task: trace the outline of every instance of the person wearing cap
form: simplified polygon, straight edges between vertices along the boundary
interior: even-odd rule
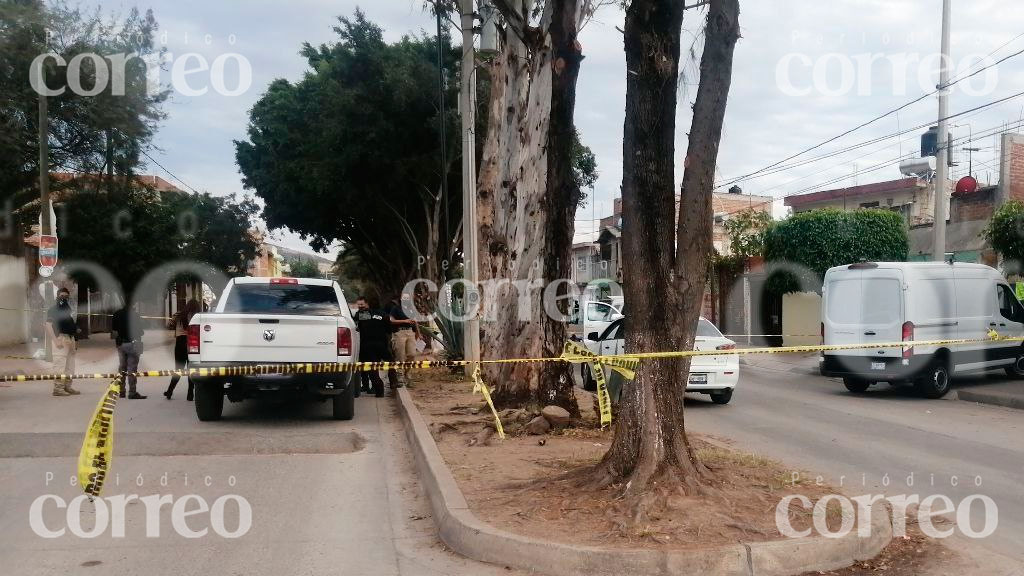
[[[70,292],[65,286],[58,290],[56,304],[47,311],[46,322],[46,331],[52,343],[52,370],[54,374],[59,375],[54,381],[52,396],[67,396],[80,394],[80,392],[72,387],[72,381],[71,377],[74,373],[78,328],[70,306]]]

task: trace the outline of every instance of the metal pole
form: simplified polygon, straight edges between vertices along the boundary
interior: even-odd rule
[[[439,114],[440,162],[440,178],[441,186],[440,201],[442,205],[442,227],[443,233],[442,240],[444,247],[445,261],[450,253],[450,247],[448,201],[447,162],[446,157],[446,116],[445,93],[445,71],[443,57],[444,50],[442,30],[442,10],[437,2],[435,6],[437,33],[437,51]],[[442,269],[447,271],[447,263],[443,263]],[[436,258],[437,254],[432,254],[427,257]]]
[[[49,169],[48,126],[48,101],[45,95],[39,93],[38,108],[39,185],[40,189],[40,223],[39,236],[54,234],[50,212]],[[46,317],[44,312],[43,321],[43,336],[45,359],[52,360],[52,343],[45,328]],[[43,295],[44,309],[48,310],[53,303],[48,281],[43,285],[45,286]],[[42,67],[40,67],[39,75],[44,75]]]
[[[460,101],[462,129],[463,226],[464,278],[473,289],[467,291],[467,310],[478,308],[479,302],[477,289],[479,281],[478,256],[475,149],[475,78],[474,17],[473,0],[460,0],[461,24],[463,39],[463,56],[461,70],[461,84]],[[464,337],[464,359],[475,362],[480,360],[479,323],[479,313],[467,320]]]
[[[950,67],[949,62],[950,52],[951,0],[943,0],[941,52],[939,91],[938,147],[936,159],[936,172],[934,196],[933,261],[944,261],[946,249],[946,224],[949,187],[948,165],[949,149],[947,119],[949,115],[949,94],[948,85],[950,78]]]

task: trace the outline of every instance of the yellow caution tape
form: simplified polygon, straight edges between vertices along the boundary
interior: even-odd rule
[[[78,481],[90,498],[99,496],[112,462],[114,430],[114,413],[121,386],[121,378],[115,378],[110,384],[97,406],[86,433],[78,462]]]
[[[131,373],[138,378],[179,376],[222,377],[256,375],[308,374],[339,373],[396,369],[419,369],[465,367],[472,365],[550,362],[566,362],[577,363],[594,361],[608,365],[628,378],[640,361],[646,359],[710,356],[751,355],[801,353],[893,348],[966,345],[990,342],[994,340],[1009,342],[1024,342],[1024,337],[999,337],[980,339],[958,339],[838,345],[817,345],[701,351],[695,350],[624,354],[612,356],[604,355],[565,355],[547,358],[490,359],[477,362],[440,360],[388,362],[316,363],[298,363],[266,364],[141,371]],[[0,382],[18,382],[45,381],[61,379],[110,379],[129,374],[109,373],[87,373],[83,374],[14,374],[0,375]]]
[[[597,356],[584,347],[573,341],[566,341],[562,356],[567,361],[574,361],[579,358],[590,359],[589,366],[596,385],[601,427],[602,429],[612,424],[612,407],[603,368],[603,363],[595,360]],[[628,376],[624,374],[631,381],[635,376],[634,371],[619,367],[615,369],[627,370]],[[609,361],[609,365],[614,364]]]
[[[474,382],[473,393],[481,393],[484,398],[494,417],[496,430],[500,439],[506,439],[501,422],[491,398],[489,389],[480,376],[480,367],[478,363],[472,373],[472,377]]]

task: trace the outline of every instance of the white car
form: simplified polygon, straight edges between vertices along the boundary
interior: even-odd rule
[[[246,277],[230,279],[214,313],[195,314],[187,330],[188,366],[195,369],[224,366],[241,368],[264,364],[319,363],[353,363],[358,356],[358,340],[355,324],[338,283],[330,280],[297,278],[263,278]],[[195,408],[200,421],[218,420],[221,416],[225,396],[233,402],[270,395],[287,394],[332,400],[334,419],[350,420],[354,413],[354,393],[358,377],[354,372],[305,374],[249,374],[229,376],[195,376]]]
[[[693,356],[686,391],[709,394],[715,404],[728,404],[739,379],[739,356],[734,354],[720,355]],[[583,342],[592,353],[608,356],[625,354],[625,319],[619,319],[613,323],[602,333],[591,332]],[[694,349],[699,351],[722,350],[732,350],[736,348],[735,342],[727,338],[711,323],[704,318],[700,318],[698,323]],[[596,384],[590,374],[589,365],[583,364],[583,373],[584,388],[588,390],[596,390]],[[611,379],[613,372],[606,368],[606,377]]]

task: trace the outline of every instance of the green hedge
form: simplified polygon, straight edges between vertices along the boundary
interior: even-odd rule
[[[994,249],[1002,255],[1004,259],[1010,261],[1011,268],[1020,270],[1020,262],[1024,262],[1024,203],[1012,199],[1006,203],[995,212],[985,233],[986,237]]]
[[[799,213],[777,223],[767,231],[765,239],[765,258],[769,275],[767,289],[778,294],[810,289],[819,290],[825,273],[830,267],[862,261],[906,261],[909,249],[906,223],[900,214],[886,210],[862,210],[847,212],[834,209],[822,209]],[[802,275],[781,269],[783,261],[797,264],[807,269]]]

